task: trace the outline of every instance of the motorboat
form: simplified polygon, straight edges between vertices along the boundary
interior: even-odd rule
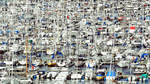
[[[6,67],[6,63],[2,62],[0,62],[0,67]]]
[[[32,64],[36,66],[40,65],[41,61],[42,60],[36,59],[32,61]]]
[[[3,84],[19,84],[19,80],[16,78],[5,78],[1,81],[2,83]]]
[[[78,79],[79,81],[81,79],[82,75],[78,73],[75,73],[71,75],[71,79],[74,80]]]
[[[0,78],[6,76],[8,74],[6,70],[6,67],[0,67]]]
[[[24,65],[26,64],[26,59],[23,59],[19,61],[18,60],[19,64]]]
[[[102,61],[105,62],[110,62],[112,60],[112,56],[110,55],[106,55],[102,56]]]
[[[14,75],[26,76],[25,75],[25,71],[26,67],[24,66],[17,66],[17,67],[10,69],[10,73]]]
[[[129,82],[137,81],[138,79],[139,78],[133,75],[129,75],[127,79],[128,79]]]
[[[93,74],[93,69],[89,68],[88,67],[85,71],[85,80],[92,80],[94,73]]]
[[[28,78],[29,79],[23,79],[19,80],[19,83],[29,83],[27,84],[32,83],[32,80]]]
[[[133,73],[134,74],[138,75],[142,74],[147,73],[146,65],[137,65],[134,70]]]
[[[83,67],[85,63],[84,61],[76,61],[75,64],[75,66],[79,67]]]
[[[68,72],[60,72],[56,78],[54,79],[57,80],[66,80],[67,78]]]
[[[62,62],[57,62],[57,65],[60,67],[62,67],[66,65],[67,63],[64,61],[60,61]]]
[[[58,60],[57,62],[57,66],[62,67],[63,67],[69,64],[71,61],[66,59],[67,60]]]
[[[13,61],[5,61],[3,62],[7,65],[5,66],[13,65]]]
[[[49,49],[47,49],[46,53],[50,55],[53,54],[53,51]]]
[[[92,68],[97,65],[96,64],[97,62],[95,60],[91,59],[87,61],[86,61],[85,65],[87,66],[85,67]]]
[[[10,46],[10,51],[15,52],[17,52],[19,50],[20,46],[19,44],[14,44]]]
[[[99,80],[104,80],[104,79],[106,76],[106,70],[104,69],[98,69],[96,73],[94,74],[96,74],[96,78],[94,79]]]
[[[0,48],[1,51],[3,51],[7,50],[7,45],[1,45]]]
[[[129,65],[129,61],[124,60],[120,60],[117,64],[118,66],[123,68],[124,67],[130,66]]]

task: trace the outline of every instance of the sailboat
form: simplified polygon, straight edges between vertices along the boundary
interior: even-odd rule
[[[120,67],[127,67],[129,65],[129,61],[123,60],[120,61],[116,64]]]
[[[90,67],[88,68],[96,66],[96,61],[92,59],[87,61],[86,60],[86,64],[85,62],[86,67]]]
[[[75,62],[75,66],[79,67],[84,66],[85,63],[82,61],[77,60],[79,61]]]
[[[9,73],[6,71],[6,67],[0,67],[0,76],[3,77]]]
[[[66,61],[62,60],[61,60],[57,62],[57,65],[60,67],[62,67],[66,65]]]
[[[147,64],[146,65],[147,69],[147,73],[150,74],[149,70],[150,66],[150,59],[147,59]]]
[[[3,62],[7,65],[13,65],[13,61],[9,61],[7,60]]]
[[[112,64],[111,66],[113,59],[113,55],[111,55],[111,61],[109,69],[109,71],[107,71],[106,76],[106,81],[111,81],[115,80],[116,76],[116,71],[114,70],[112,70]],[[113,46],[114,48],[114,43]],[[109,84],[110,84],[110,83],[109,82]]]
[[[41,61],[38,59],[36,59],[32,61],[32,64],[36,66],[38,66],[39,65]]]
[[[116,76],[116,72],[113,70],[109,70],[106,75],[106,80],[114,80]]]
[[[107,71],[106,76],[106,84],[116,84],[112,81],[114,81],[116,77],[116,71],[114,69],[113,71],[111,67],[113,66],[111,66],[112,62],[111,60],[110,67],[109,71]]]
[[[61,67],[65,66],[71,62],[72,61],[65,59],[67,60],[61,60],[57,61],[57,65]]]
[[[26,64],[26,60],[25,59],[21,59],[23,60],[18,61],[21,65],[25,65]]]

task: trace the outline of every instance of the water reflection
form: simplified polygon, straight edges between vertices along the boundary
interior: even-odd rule
[[[86,80],[46,80],[44,81],[34,81],[33,84],[149,84],[148,80],[144,81],[115,81],[117,82],[113,81],[109,80],[111,81],[100,81]]]

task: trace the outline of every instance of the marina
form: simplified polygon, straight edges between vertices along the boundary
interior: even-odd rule
[[[149,13],[150,1],[148,0],[0,0],[0,84],[127,84],[149,84],[150,78],[150,17]]]

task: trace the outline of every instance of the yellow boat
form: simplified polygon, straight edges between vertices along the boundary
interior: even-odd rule
[[[105,72],[100,72],[96,73],[97,75],[96,76],[96,80],[105,80],[103,79],[107,76],[105,76]]]
[[[49,67],[50,66],[56,65],[56,63],[48,63]]]
[[[57,64],[56,61],[57,60],[50,60],[50,62],[47,61],[48,66],[55,66]]]
[[[101,80],[105,78],[101,76],[97,76],[96,79],[99,80]]]
[[[99,74],[97,74],[96,77],[97,80],[103,80],[105,77],[105,75]]]

